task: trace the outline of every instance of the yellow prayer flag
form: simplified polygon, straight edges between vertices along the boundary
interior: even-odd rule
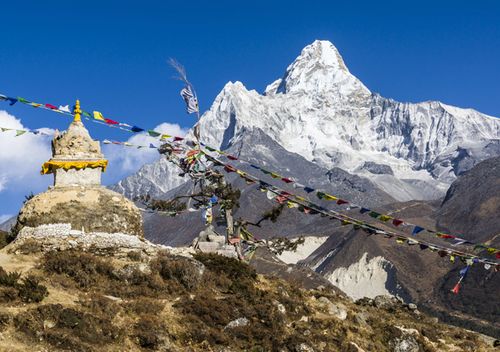
[[[326,194],[324,195],[323,199],[331,201],[337,200],[337,197],[324,193]]]
[[[386,221],[390,220],[391,218],[390,216],[382,214],[379,218],[380,220],[385,222]]]
[[[162,134],[160,139],[162,140],[167,139],[173,137],[167,134]]]
[[[98,120],[105,121],[104,117],[103,117],[102,113],[101,113],[97,111],[93,111],[93,115],[94,119]]]

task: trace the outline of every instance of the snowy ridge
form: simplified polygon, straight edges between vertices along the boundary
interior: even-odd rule
[[[500,138],[500,120],[473,110],[456,108],[438,102],[402,103],[373,94],[355,77],[349,72],[336,48],[328,41],[316,41],[304,49],[301,54],[288,68],[283,78],[269,85],[263,95],[253,90],[247,90],[241,82],[228,83],[217,97],[210,109],[201,117],[202,139],[211,145],[225,149],[244,128],[258,127],[286,149],[299,154],[309,160],[329,168],[336,166],[350,172],[367,177],[397,199],[406,200],[414,198],[427,199],[437,198],[443,194],[456,175],[465,171],[453,163],[463,157],[460,150],[471,150],[465,154],[475,162],[482,160],[485,148],[495,149],[494,153],[500,153],[498,142]],[[362,167],[366,161],[390,166],[394,174],[382,180]],[[390,185],[394,181],[397,185],[393,190]],[[422,185],[426,192],[419,192]]]
[[[500,154],[500,119],[482,114],[472,109],[461,109],[435,101],[414,104],[398,102],[371,92],[349,71],[337,49],[329,41],[316,41],[303,49],[301,53],[287,69],[283,77],[268,85],[263,94],[248,89],[240,82],[228,82],[201,118],[201,138],[207,144],[222,149],[226,149],[240,139],[247,131],[258,128],[287,150],[328,169],[335,167],[369,179],[397,200],[404,201],[415,199],[436,199],[442,196],[456,177],[482,160]],[[128,196],[143,193],[162,194],[184,182],[162,160],[155,166],[146,166],[136,175],[129,177],[114,188]]]

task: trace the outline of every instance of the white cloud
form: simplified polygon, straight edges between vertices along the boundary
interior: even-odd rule
[[[112,179],[117,179],[118,175],[120,179],[138,170],[144,164],[153,162],[159,158],[158,150],[145,148],[138,149],[134,147],[130,147],[115,145],[105,145],[103,151],[109,162],[109,169],[110,173],[113,173]],[[154,128],[155,131],[175,136],[185,136],[188,130],[183,128],[179,124],[163,123]],[[160,144],[159,139],[151,137],[145,133],[140,133],[129,138],[127,142],[136,145],[142,145],[149,146],[150,142],[158,147]]]
[[[50,158],[51,153],[50,140],[49,136],[36,135],[27,133],[16,138],[16,131],[8,131],[0,133],[0,193],[7,188],[11,189],[15,188],[22,192],[38,189],[43,185],[48,185],[52,179],[40,175],[41,164]],[[0,111],[0,127],[19,129],[25,129],[20,120],[4,111]]]

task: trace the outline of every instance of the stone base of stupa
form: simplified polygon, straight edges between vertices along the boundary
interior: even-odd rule
[[[120,194],[100,186],[68,186],[64,187],[52,187],[47,191],[27,200],[20,212],[13,232],[17,233],[24,227],[30,227],[35,228],[41,225],[66,223],[71,225],[71,229],[85,232],[114,233],[119,233],[144,237],[141,212],[135,204]]]

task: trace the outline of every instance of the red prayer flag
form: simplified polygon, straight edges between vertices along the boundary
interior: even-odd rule
[[[227,154],[229,155],[226,155],[227,158],[231,160],[238,160],[238,158],[234,156]]]
[[[119,124],[119,122],[115,121],[114,120],[105,118],[105,122],[108,124],[113,124],[111,125]]]
[[[339,205],[346,204],[350,203],[349,202],[345,200],[339,199],[338,199],[336,203]]]
[[[460,283],[457,283],[452,290],[452,291],[454,294],[458,294],[459,292],[460,287]]]
[[[179,141],[181,141],[185,139],[181,137],[176,137],[178,136],[174,137],[174,142]]]
[[[394,226],[398,226],[404,223],[402,222],[404,221],[397,219],[393,219],[392,223],[393,223]]]
[[[236,169],[230,165],[225,165],[224,168],[225,171],[229,173],[232,172],[236,172]]]
[[[286,183],[291,183],[294,181],[290,179],[285,177],[282,177],[281,180]]]
[[[45,104],[45,107],[50,109],[57,110],[58,108],[56,106],[49,104]]]

